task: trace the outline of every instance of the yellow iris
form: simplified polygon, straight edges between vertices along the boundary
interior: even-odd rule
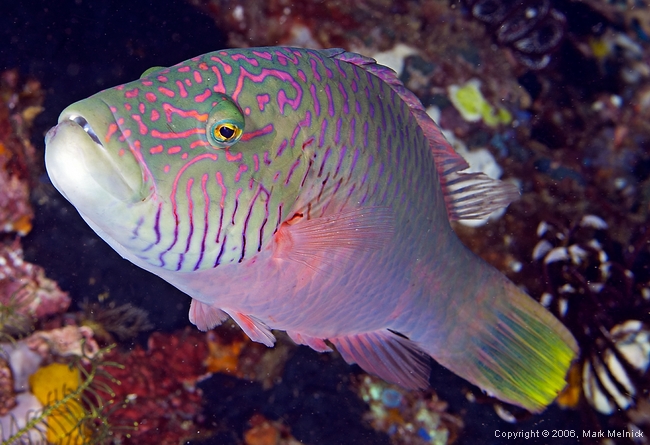
[[[229,123],[223,123],[215,126],[213,134],[215,139],[220,142],[228,142],[233,140],[238,139],[242,132],[242,130],[237,126],[233,124]]]

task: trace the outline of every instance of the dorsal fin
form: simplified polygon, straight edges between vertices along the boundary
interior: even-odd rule
[[[464,219],[476,219],[485,217],[494,211],[503,208],[520,195],[515,185],[490,178],[482,173],[459,173],[469,167],[467,161],[457,153],[443,135],[440,128],[428,115],[419,99],[409,90],[402,83],[392,69],[376,63],[374,59],[337,48],[321,51],[325,56],[354,64],[375,75],[389,85],[409,107],[413,116],[427,138],[434,157],[444,196],[449,218],[453,220]]]

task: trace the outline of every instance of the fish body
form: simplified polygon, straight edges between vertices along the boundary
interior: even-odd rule
[[[46,137],[46,167],[54,185],[73,204],[89,225],[123,257],[169,282],[192,297],[189,320],[205,331],[231,316],[252,339],[271,346],[276,341],[270,329],[286,330],[296,342],[327,352],[333,344],[347,361],[409,388],[427,386],[429,356],[499,398],[540,412],[564,386],[564,375],[578,348],[572,336],[550,313],[462,245],[452,230],[449,220],[482,216],[509,203],[518,192],[511,186],[478,174],[462,174],[467,165],[453,150],[415,96],[402,85],[391,70],[363,56],[343,51],[275,47],[216,51],[170,67],[149,69],[139,80],[104,91],[67,107]]]

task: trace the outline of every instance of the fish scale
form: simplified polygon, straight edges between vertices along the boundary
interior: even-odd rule
[[[453,232],[448,220],[480,217],[506,205],[517,193],[513,187],[477,173],[462,173],[468,164],[455,153],[415,96],[402,85],[392,71],[367,58],[338,49],[322,51],[277,47],[227,50],[205,54],[172,67],[148,69],[139,80],[104,91],[68,107],[46,137],[46,166],[53,183],[77,208],[88,224],[123,257],[169,282],[192,297],[189,320],[206,331],[230,316],[254,340],[272,346],[276,339],[270,329],[284,329],[294,341],[324,352],[335,346],[347,361],[408,388],[424,387],[428,382],[428,356],[499,398],[539,412],[564,386],[564,375],[577,349],[574,338],[550,313],[463,246]]]

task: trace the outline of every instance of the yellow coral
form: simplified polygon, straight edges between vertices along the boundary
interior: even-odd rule
[[[30,376],[29,381],[32,393],[36,396],[43,406],[52,405],[61,400],[67,395],[79,388],[81,382],[79,369],[73,368],[65,364],[53,363],[40,369]],[[65,438],[65,443],[72,444],[82,444],[88,436],[84,428],[78,425],[79,421],[84,417],[84,411],[78,399],[72,398],[52,412],[47,418],[47,439],[49,443],[61,443]]]
[[[574,363],[570,368],[567,375],[567,385],[558,395],[556,401],[558,405],[564,408],[576,408],[579,402],[582,391],[582,384],[581,367]]]
[[[588,42],[592,52],[593,56],[600,61],[608,57],[612,53],[610,45],[606,39],[602,38],[597,38],[591,37]]]
[[[495,110],[487,101],[480,90],[481,82],[476,79],[471,79],[462,86],[456,85],[450,85],[448,89],[449,97],[454,106],[460,113],[464,119],[470,122],[476,122],[482,119],[489,127],[494,127],[500,124],[507,124],[511,122],[513,116],[505,108],[499,107]]]
[[[209,372],[216,373],[223,373],[237,375],[239,374],[238,366],[240,355],[245,344],[245,341],[234,340],[230,345],[223,345],[212,331],[208,333],[207,340],[209,356],[204,360],[204,364]]]
[[[30,215],[21,215],[20,218],[13,222],[13,229],[17,232],[22,236],[26,235],[30,232],[32,228],[31,217]]]

